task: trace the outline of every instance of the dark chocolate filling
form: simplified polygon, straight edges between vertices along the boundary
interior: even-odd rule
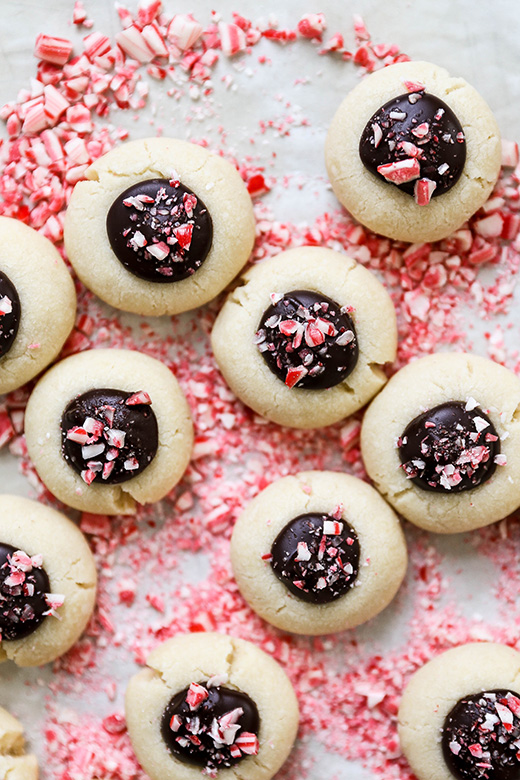
[[[109,241],[116,256],[126,269],[140,278],[158,283],[171,283],[187,278],[198,270],[206,259],[212,245],[213,233],[212,219],[203,201],[189,189],[176,180],[151,179],[134,184],[118,196],[108,211],[106,224]]]
[[[11,348],[18,332],[21,316],[21,307],[19,297],[15,287],[6,274],[0,271],[0,358],[7,354]]]
[[[491,420],[479,407],[467,410],[464,402],[452,401],[437,406],[421,414],[409,423],[398,441],[399,456],[404,470],[408,478],[423,490],[454,493],[475,488],[490,479],[496,468],[495,458],[500,452],[500,440]]]
[[[442,749],[447,766],[454,776],[463,780],[520,780],[520,697],[518,693],[503,689],[497,689],[467,696],[458,701],[445,720],[442,736]]]
[[[359,570],[360,547],[357,535],[350,525],[327,514],[308,513],[300,515],[288,523],[277,536],[271,548],[271,565],[275,574],[294,595],[304,601],[315,604],[329,603],[344,595],[355,583]]]
[[[2,640],[14,640],[23,638],[33,633],[44,620],[50,608],[45,596],[50,592],[50,584],[48,576],[44,568],[34,565],[27,571],[22,570],[28,566],[20,567],[13,556],[18,552],[17,548],[8,544],[0,543],[0,632]]]
[[[175,757],[186,763],[204,767],[209,771],[232,766],[248,755],[255,755],[258,751],[257,737],[260,725],[260,720],[256,704],[247,694],[221,686],[209,687],[204,683],[189,686],[201,689],[207,697],[199,704],[190,706],[189,699],[190,689],[185,689],[174,696],[164,711],[161,724],[161,732],[164,742]]]
[[[61,422],[63,456],[69,465],[89,484],[95,481],[101,484],[119,484],[127,481],[144,471],[154,458],[158,447],[158,427],[149,396],[141,391],[134,393],[113,389],[93,389],[72,400],[64,411]]]
[[[393,163],[415,159],[419,163],[420,173],[413,179],[403,183],[389,180],[406,193],[413,195],[416,181],[420,178],[435,182],[432,198],[450,190],[457,182],[465,165],[466,155],[466,144],[461,124],[450,107],[437,97],[423,91],[418,91],[401,95],[387,102],[369,120],[361,136],[358,152],[365,167],[384,181],[389,181],[377,168]]]
[[[323,294],[307,290],[295,290],[281,295],[272,294],[273,303],[263,314],[254,340],[270,370],[289,387],[316,389],[325,389],[340,384],[354,369],[358,359],[358,346],[355,328],[352,319],[340,305]]]

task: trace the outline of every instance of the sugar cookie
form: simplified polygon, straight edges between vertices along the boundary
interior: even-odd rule
[[[368,474],[384,497],[408,520],[425,529],[442,533],[454,533],[471,530],[500,520],[520,506],[520,380],[509,370],[494,362],[474,355],[461,353],[442,353],[417,360],[399,371],[369,407],[364,418],[361,437],[362,454]]]
[[[449,650],[435,658],[414,674],[403,695],[398,715],[401,746],[418,780],[483,780],[488,777],[497,780],[512,780],[520,775],[520,755],[518,744],[520,737],[520,653],[508,646],[491,643],[471,643]]]
[[[405,575],[407,560],[406,543],[396,515],[374,489],[364,482],[350,475],[333,472],[310,471],[279,479],[261,492],[245,509],[237,520],[231,542],[231,557],[234,573],[241,592],[252,608],[266,620],[281,629],[297,633],[315,635],[342,631],[371,619],[392,601]]]
[[[279,424],[300,428],[313,428],[332,424],[362,407],[387,381],[382,367],[395,359],[397,337],[394,307],[385,289],[374,275],[350,258],[328,249],[313,247],[300,247],[277,255],[251,268],[228,298],[217,318],[212,333],[212,344],[216,360],[227,382],[239,398],[258,413]]]
[[[204,774],[224,780],[271,780],[290,752],[298,728],[298,705],[291,683],[279,665],[270,657],[250,642],[216,633],[197,633],[177,636],[160,645],[148,656],[146,668],[131,679],[127,688],[125,710],[129,734],[138,759],[151,780],[198,780]]]
[[[87,181],[81,181],[75,187],[67,210],[64,233],[66,249],[71,263],[83,283],[103,300],[117,308],[144,315],[175,314],[198,307],[214,298],[232,280],[245,264],[252,250],[255,234],[255,224],[250,196],[237,170],[227,161],[197,145],[171,138],[151,138],[129,142],[114,149],[93,163],[86,172]]]
[[[501,161],[501,142],[497,124],[489,108],[477,91],[461,78],[451,78],[446,70],[428,62],[405,62],[386,67],[368,76],[353,89],[340,106],[332,121],[326,141],[326,161],[330,179],[336,196],[354,217],[373,231],[394,239],[413,242],[435,241],[448,236],[484,204],[499,176]]]
[[[25,754],[25,742],[23,734],[23,728],[20,722],[4,709],[0,707],[0,777],[10,780],[38,780],[38,765],[36,757],[30,754]]]
[[[93,556],[83,535],[73,522],[62,514],[46,506],[19,496],[0,495],[0,632],[1,636],[0,661],[10,659],[20,666],[37,666],[50,662],[71,648],[85,628],[94,608],[96,588],[96,570]]]
[[[189,461],[193,438],[190,411],[182,391],[170,370],[157,360],[135,351],[119,350],[91,350],[72,356],[56,365],[38,382],[27,404],[25,427],[28,451],[38,473],[47,488],[63,502],[83,511],[106,514],[133,513],[136,503],[152,503],[164,497],[179,481]]]
[[[57,357],[73,326],[76,309],[76,296],[73,282],[69,272],[59,253],[50,241],[26,225],[12,218],[0,217],[0,393],[7,393],[21,386],[36,376]]]

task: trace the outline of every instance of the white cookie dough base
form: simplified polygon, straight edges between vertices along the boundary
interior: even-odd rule
[[[43,555],[43,567],[48,575],[52,593],[63,594],[65,598],[64,604],[58,609],[59,619],[51,615],[47,616],[34,632],[22,639],[2,641],[0,645],[0,662],[10,659],[20,666],[38,666],[52,661],[69,650],[83,632],[94,610],[97,578],[93,556],[83,535],[74,523],[62,514],[46,506],[19,496],[0,495],[0,541],[33,556],[39,553]]]
[[[310,471],[279,479],[261,492],[246,508],[237,520],[231,542],[231,559],[236,580],[243,596],[259,615],[282,630],[311,635],[326,634],[352,628],[372,618],[390,603],[404,578],[407,562],[406,543],[397,516],[373,488],[363,481],[344,473]],[[273,542],[287,523],[304,513],[333,513],[341,503],[343,507],[341,518],[355,530],[360,544],[360,566],[356,584],[343,596],[327,604],[311,604],[295,597],[276,576],[269,562],[262,560],[262,555],[270,553]]]
[[[501,162],[501,144],[498,126],[489,108],[477,91],[461,78],[451,78],[446,70],[428,62],[405,62],[386,67],[368,76],[355,87],[343,101],[333,119],[328,133],[325,150],[327,168],[334,191],[338,199],[359,222],[376,232],[394,239],[412,242],[422,242],[439,240],[449,235],[481,207],[487,199],[499,175]],[[381,180],[364,166],[359,155],[359,142],[365,126],[374,113],[389,100],[406,93],[405,80],[418,81],[425,85],[426,91],[444,101],[455,113],[465,133],[467,154],[465,165],[459,180],[448,192],[434,198],[425,206],[416,205],[414,197],[401,191],[395,186]]]
[[[441,742],[443,725],[452,708],[464,697],[487,690],[508,689],[520,695],[520,653],[507,646],[493,643],[471,643],[450,650],[438,656],[415,673],[405,690],[401,701],[398,716],[401,747],[418,780],[453,780],[453,775],[449,770],[444,760]]]
[[[410,363],[391,378],[384,390],[371,404],[365,414],[361,435],[361,449],[366,469],[379,491],[400,514],[419,527],[440,533],[458,533],[488,525],[505,517],[520,505],[520,380],[509,370],[491,360],[465,353],[438,353]],[[501,440],[500,453],[507,456],[507,465],[497,467],[493,476],[485,483],[474,489],[451,494],[423,490],[407,478],[401,466],[396,443],[408,424],[424,411],[447,401],[467,401],[472,396],[493,423]]]
[[[28,402],[25,419],[25,432],[29,454],[40,477],[48,489],[63,502],[79,510],[103,514],[135,513],[137,502],[144,504],[160,500],[174,487],[183,475],[189,461],[193,440],[193,429],[188,404],[174,376],[168,368],[159,361],[135,351],[107,349],[86,351],[67,358],[52,368],[37,384]],[[144,390],[149,393],[152,401],[151,407],[157,419],[159,443],[155,457],[145,470],[132,479],[121,484],[86,484],[62,456],[61,419],[65,409],[73,398],[97,387],[116,389],[128,392]]]
[[[64,237],[68,257],[81,281],[100,298],[116,308],[144,315],[172,315],[199,307],[212,299],[229,284],[245,264],[251,252],[255,236],[255,221],[250,197],[238,171],[227,161],[194,144],[171,138],[150,138],[126,143],[109,152],[90,166],[86,173],[87,181],[81,181],[74,188],[66,214]],[[170,179],[174,174],[205,203],[213,222],[213,243],[204,263],[191,277],[173,283],[156,283],[141,279],[126,269],[113,252],[108,239],[106,225],[107,214],[114,200],[129,187],[145,179],[160,178]]]
[[[59,253],[50,241],[23,223],[7,217],[0,217],[0,271],[4,272],[15,286],[20,300],[21,314],[18,332],[10,350],[0,360],[0,393],[7,393],[23,385],[42,371],[59,353],[74,324],[76,309],[76,294],[71,276]]]
[[[201,767],[184,763],[170,753],[161,737],[161,722],[164,711],[174,695],[188,687],[193,682],[204,682],[214,675],[227,674],[229,679],[225,686],[245,693],[255,702],[260,716],[259,751],[256,756],[248,756],[232,767],[218,770],[218,780],[271,780],[289,754],[298,729],[298,705],[292,685],[280,666],[269,656],[251,643],[237,638],[215,633],[196,633],[176,637],[158,646],[147,658],[147,668],[131,678],[127,689],[125,707],[128,730],[137,757],[151,780],[201,780]]]
[[[350,258],[328,249],[313,247],[302,247],[279,254],[252,267],[242,278],[238,287],[231,293],[218,316],[212,332],[212,347],[220,369],[234,393],[247,405],[261,415],[281,425],[299,428],[314,428],[332,424],[356,411],[378,392],[387,380],[381,367],[395,359],[397,338],[395,310],[386,290],[373,274]],[[356,330],[359,348],[358,361],[353,371],[344,381],[332,388],[321,390],[288,387],[271,371],[254,341],[263,313],[271,304],[270,293],[286,293],[297,289],[305,289],[322,293],[339,304],[353,307],[352,317]]]

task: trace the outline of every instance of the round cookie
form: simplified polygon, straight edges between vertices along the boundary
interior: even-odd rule
[[[279,254],[252,267],[228,298],[217,318],[212,333],[212,346],[219,367],[234,393],[246,404],[263,416],[279,424],[299,428],[314,428],[332,424],[356,411],[381,389],[387,380],[382,367],[395,359],[397,339],[395,312],[390,297],[376,277],[352,259],[328,249],[313,247],[302,247]]]
[[[0,633],[2,637],[0,649],[0,662],[10,659],[20,666],[38,666],[52,661],[70,649],[84,630],[94,609],[96,589],[96,570],[93,556],[83,535],[73,522],[57,511],[31,500],[17,496],[0,495]]]
[[[406,366],[391,378],[384,390],[369,406],[362,425],[361,448],[366,470],[378,489],[394,508],[409,521],[424,529],[441,533],[457,533],[488,525],[501,519],[520,506],[520,380],[508,369],[485,358],[463,353],[441,353],[422,358]]]
[[[231,560],[236,580],[243,596],[259,615],[280,629],[301,634],[317,635],[341,631],[358,625],[374,617],[390,603],[404,578],[407,562],[406,544],[398,519],[392,510],[373,488],[359,479],[343,473],[311,471],[279,479],[261,492],[246,508],[237,520],[231,542]]]
[[[119,309],[144,315],[175,314],[199,307],[212,299],[226,287],[245,264],[251,252],[255,236],[255,223],[250,196],[237,170],[225,160],[194,144],[170,138],[150,138],[126,143],[114,149],[93,163],[86,172],[87,181],[81,181],[75,186],[67,211],[64,231],[65,245],[71,263],[82,282],[104,301]]]
[[[127,688],[125,707],[128,730],[138,760],[152,780],[196,780],[204,774],[224,780],[234,780],[238,777],[245,777],[249,780],[268,780],[274,776],[289,754],[298,729],[298,705],[291,683],[279,665],[270,657],[250,642],[216,633],[180,635],[161,644],[148,656],[147,668],[132,677]]]
[[[0,777],[12,780],[38,780],[38,764],[35,755],[25,754],[25,742],[23,734],[23,728],[20,722],[4,709],[0,707]]]
[[[471,643],[444,652],[425,665],[412,677],[403,694],[398,716],[401,747],[418,780],[480,780],[488,777],[497,780],[512,780],[520,775],[520,758],[517,743],[520,736],[520,654],[509,646],[491,643]]]
[[[50,241],[28,226],[12,218],[0,217],[0,394],[9,392],[23,385],[42,371],[59,353],[74,324],[76,308],[76,296],[73,282],[69,272],[59,253]]]
[[[446,70],[428,62],[405,62],[386,67],[366,77],[344,99],[333,119],[327,137],[325,152],[327,169],[335,193],[341,203],[359,222],[376,232],[394,239],[412,242],[434,241],[447,237],[482,206],[487,199],[499,175],[501,162],[501,143],[497,123],[483,98],[461,78],[451,78]]]
[[[25,420],[25,432],[29,454],[40,477],[50,491],[63,502],[83,511],[104,514],[135,513],[136,503],[152,503],[164,497],[180,480],[189,461],[193,439],[193,430],[188,404],[172,372],[157,360],[135,351],[109,349],[86,351],[69,357],[52,368],[37,384],[28,402]]]

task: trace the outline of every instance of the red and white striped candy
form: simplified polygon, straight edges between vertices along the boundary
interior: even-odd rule
[[[116,429],[111,429],[104,434],[109,445],[117,448],[121,448],[124,446],[126,435],[124,431]]]
[[[516,168],[519,162],[519,152],[518,143],[506,139],[502,139],[502,159],[501,163],[503,167],[507,167]]]
[[[64,149],[68,159],[75,164],[79,165],[87,163],[91,160],[84,139],[77,137],[78,138],[73,138],[65,144]]]
[[[420,165],[416,158],[408,158],[398,162],[381,165],[377,167],[377,171],[388,181],[395,184],[403,184],[418,178],[420,175]]]
[[[70,106],[69,102],[53,85],[49,84],[44,87],[44,108],[45,114],[51,125],[54,125],[65,110]]]
[[[259,742],[257,737],[255,734],[248,732],[243,732],[235,741],[235,745],[239,747],[241,752],[250,755],[257,755],[259,750]]]
[[[79,134],[91,132],[93,128],[90,111],[85,105],[77,104],[67,109],[66,116],[66,120],[72,129]]]
[[[188,704],[191,711],[195,711],[200,705],[204,701],[208,698],[209,694],[206,688],[196,683],[191,683],[189,687],[188,692],[186,697],[186,701]]]
[[[182,725],[182,720],[178,714],[174,714],[171,719],[170,722],[170,729],[174,732],[178,732]]]
[[[108,479],[115,465],[114,461],[112,460],[113,461],[105,462],[103,466],[102,477],[104,480]]]
[[[325,336],[321,329],[316,326],[312,324],[308,324],[305,330],[305,341],[307,345],[311,348],[321,345],[325,340]]]
[[[294,561],[307,561],[311,559],[311,553],[306,542],[298,542],[297,547],[297,555]]]
[[[13,437],[15,433],[12,423],[7,412],[2,412],[0,415],[0,448],[9,442]]]
[[[45,35],[43,33],[38,35],[35,44],[34,55],[40,59],[60,66],[65,64],[68,60],[71,54],[73,47],[72,42],[67,39]]]
[[[48,127],[49,123],[45,111],[43,102],[32,105],[26,112],[22,127],[22,132],[29,134],[34,134]]]
[[[204,28],[190,15],[180,14],[176,14],[173,18],[168,27],[167,32],[168,39],[175,43],[182,51],[191,49],[201,36]]]
[[[155,56],[162,57],[168,57],[169,52],[160,32],[156,24],[152,23],[144,27],[142,31],[142,35],[151,51],[153,52]]]
[[[504,221],[500,213],[497,212],[475,222],[474,225],[475,231],[484,238],[497,237],[501,236],[503,229]]]
[[[225,55],[230,57],[246,49],[246,37],[244,32],[241,28],[234,24],[219,22],[218,29],[221,41],[222,50]]]
[[[81,477],[87,485],[89,485],[94,481],[96,474],[92,469],[89,469],[81,471]]]
[[[293,367],[289,368],[286,376],[285,383],[289,388],[293,388],[309,371],[303,366]]]
[[[338,521],[324,520],[323,523],[323,535],[341,535],[343,528],[343,523]]]
[[[86,444],[89,438],[89,434],[84,430],[86,429],[76,426],[67,431],[66,438],[72,441],[82,445]]]
[[[91,61],[108,53],[111,48],[111,42],[109,37],[97,31],[88,35],[83,39],[83,43],[85,54]]]
[[[151,399],[149,395],[146,391],[139,391],[128,398],[125,402],[126,406],[138,405],[143,404],[148,405],[152,403]]]
[[[403,83],[408,92],[412,93],[421,92],[425,90],[425,85],[418,81],[404,80]]]
[[[161,241],[151,245],[147,246],[147,252],[160,261],[164,260],[168,256],[170,249],[166,243]]]
[[[325,15],[322,13],[310,13],[303,16],[298,23],[297,27],[298,31],[303,37],[311,39],[317,39],[321,40],[322,34],[327,26]]]
[[[436,188],[436,182],[427,178],[422,178],[415,183],[414,190],[414,194],[415,202],[420,206],[428,205],[431,199],[432,194]]]
[[[430,127],[428,123],[424,122],[414,128],[412,128],[411,133],[416,137],[420,139],[425,138],[428,134],[430,130]]]
[[[153,59],[154,53],[150,48],[138,27],[136,25],[132,25],[116,35],[116,40],[119,45],[127,55],[141,63],[148,63]]]
[[[54,611],[61,607],[64,603],[65,599],[65,596],[61,594],[45,593],[45,599],[47,604],[49,608],[48,612],[43,613],[44,615],[51,614],[57,616]]]
[[[189,223],[186,223],[173,230],[173,233],[179,244],[181,248],[189,250],[192,241],[193,225]]]
[[[82,427],[96,438],[102,435],[104,427],[103,423],[91,417],[87,417],[84,422]]]

